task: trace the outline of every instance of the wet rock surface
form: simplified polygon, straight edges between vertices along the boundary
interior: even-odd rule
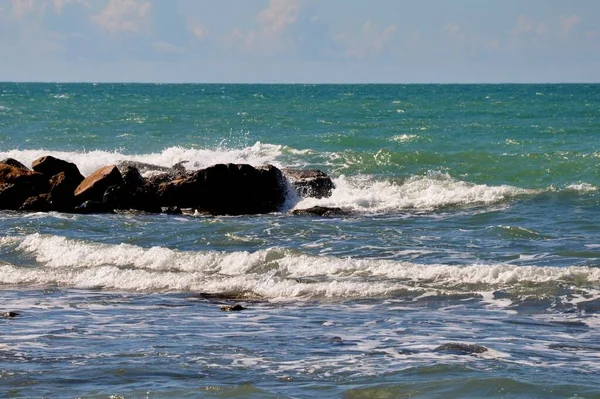
[[[131,161],[125,161],[103,167],[84,178],[76,164],[47,155],[34,160],[31,170],[17,160],[7,159],[0,162],[0,209],[43,212],[52,211],[79,213],[103,213],[128,210],[155,213],[181,214],[183,209],[191,209],[193,213],[205,215],[244,215],[261,214],[281,211],[285,203],[289,185],[293,185],[302,196],[324,197],[330,195],[333,185],[330,178],[323,172],[316,170],[305,171],[286,169],[286,174],[272,165],[257,167],[246,164],[219,164],[193,171],[186,170],[186,161],[167,167]],[[338,208],[315,207],[308,210],[298,210],[294,215],[329,216],[347,214],[347,212]]]

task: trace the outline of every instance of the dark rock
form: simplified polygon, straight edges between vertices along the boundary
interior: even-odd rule
[[[80,172],[77,166],[73,163],[69,162],[50,156],[44,156],[33,161],[32,166],[33,170],[49,177],[56,175],[62,172],[66,175],[74,179],[79,179],[80,182],[84,180],[83,176]]]
[[[1,315],[5,318],[13,318],[19,316],[20,314],[16,312],[10,311],[9,312],[5,312]]]
[[[234,311],[241,311],[247,309],[241,305],[237,304],[234,305],[228,305],[220,307],[221,311],[229,312]]]
[[[207,168],[196,171],[159,185],[157,193],[161,206],[177,206],[185,208],[194,208],[202,212],[218,215],[262,214],[280,210],[285,201],[285,183],[280,170],[270,165],[260,168],[255,168],[246,164],[218,164]]]
[[[113,185],[108,187],[105,191],[103,195],[102,201],[108,209],[129,209],[128,202],[128,194],[124,187],[120,185]]]
[[[594,299],[594,300],[578,302],[577,304],[577,308],[579,311],[583,311],[590,314],[595,313],[600,313],[600,299]]]
[[[132,192],[146,183],[145,179],[143,178],[138,169],[132,166],[126,166],[118,169],[121,173],[123,180],[123,184],[125,188],[130,192]]]
[[[115,185],[120,186],[124,183],[121,174],[115,165],[109,165],[97,170],[82,181],[77,187],[74,192],[75,199],[76,203],[82,203],[86,201],[103,201],[104,194],[108,187]]]
[[[177,206],[171,206],[169,207],[161,208],[163,213],[169,214],[172,215],[179,215],[183,214],[182,209]]]
[[[28,198],[47,191],[48,189],[48,182],[44,176],[36,172],[6,164],[0,164],[0,209],[11,210],[18,210]]]
[[[0,184],[26,184],[46,188],[45,183],[47,183],[47,179],[42,174],[28,170],[27,168],[22,168],[6,164],[0,164]]]
[[[307,170],[283,169],[282,172],[292,185],[300,197],[308,197],[321,198],[330,197],[335,186],[329,176],[320,170]]]
[[[89,200],[84,202],[80,205],[74,208],[73,212],[79,214],[84,214],[105,213],[113,213],[113,209],[109,207],[101,201],[95,201]]]
[[[434,351],[448,353],[458,355],[466,355],[479,354],[488,351],[488,348],[483,346],[474,344],[454,343],[446,343],[434,349]]]
[[[53,210],[51,204],[49,200],[49,194],[42,194],[34,196],[27,198],[20,207],[19,210],[23,211],[38,212],[48,212]]]
[[[160,172],[168,172],[172,170],[172,168],[141,162],[124,160],[126,161],[121,161],[117,162],[116,166],[118,167],[121,172],[127,167],[131,167],[135,168],[143,173],[155,171]]]
[[[5,159],[0,161],[0,165],[1,164],[12,166],[21,169],[30,170],[25,165],[18,161],[12,158],[7,158]]]
[[[303,216],[319,216],[323,217],[342,216],[348,215],[351,213],[339,207],[329,207],[315,206],[310,208],[304,209],[299,209],[292,211],[292,215]]]
[[[67,175],[64,171],[53,176],[50,181],[50,187],[49,200],[53,210],[61,212],[68,212],[72,211],[75,205],[74,190],[81,182],[78,176]]]
[[[179,173],[185,173],[186,171],[184,164],[190,162],[188,161],[182,161],[173,165],[171,168],[174,172]]]
[[[161,213],[162,209],[159,201],[157,195],[157,187],[151,184],[147,183],[129,193],[129,208],[146,212],[155,213]]]

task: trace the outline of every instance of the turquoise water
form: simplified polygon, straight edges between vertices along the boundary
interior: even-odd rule
[[[26,164],[45,154],[75,162],[84,175],[119,160],[135,160],[168,167],[183,160],[191,170],[226,161],[324,170],[337,185],[330,199],[290,198],[282,212],[260,216],[226,217],[152,215],[85,215],[0,212],[0,311],[19,311],[20,317],[0,320],[0,391],[11,397],[343,397],[347,398],[444,397],[600,398],[600,267],[600,174],[600,85],[201,85],[0,83],[0,159],[12,157]],[[292,216],[290,211],[316,205],[337,206],[351,211],[349,216],[328,218]],[[489,349],[481,354],[439,350],[446,343],[475,344]],[[222,312],[219,306],[240,302],[249,309],[238,313]],[[237,300],[212,299],[202,293],[220,293]]]

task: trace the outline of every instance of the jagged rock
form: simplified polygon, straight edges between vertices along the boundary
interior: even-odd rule
[[[304,209],[299,209],[292,211],[292,215],[305,216],[320,216],[324,217],[349,215],[350,212],[338,207],[329,207],[315,206],[310,208]]]
[[[154,171],[163,172],[168,172],[172,170],[172,168],[142,162],[125,160],[117,162],[116,166],[118,167],[121,172],[123,172],[124,168],[128,167],[132,167],[138,170],[143,173]]]
[[[335,186],[329,176],[320,170],[307,170],[283,169],[282,172],[293,186],[300,197],[308,197],[321,198],[330,197]]]
[[[146,183],[145,179],[144,179],[137,168],[133,166],[125,166],[119,168],[123,179],[123,184],[126,189],[131,192],[135,190]]]
[[[488,348],[483,346],[474,344],[454,343],[446,343],[434,349],[434,351],[439,352],[449,353],[457,355],[466,355],[479,354],[488,351]]]
[[[12,166],[21,169],[30,170],[25,165],[18,161],[12,158],[7,158],[5,159],[0,161],[0,165],[1,164]]]
[[[102,202],[104,194],[108,187],[115,185],[120,186],[124,183],[121,174],[115,165],[109,165],[97,170],[83,180],[77,187],[74,192],[75,199],[76,203],[82,203],[86,201],[95,201]]]
[[[30,197],[23,202],[19,209],[20,211],[41,212],[48,212],[53,210],[51,204],[49,200],[49,194],[41,194],[34,196]]]
[[[49,201],[53,210],[61,212],[68,212],[72,211],[75,205],[74,190],[82,181],[76,176],[68,175],[64,172],[60,172],[52,177],[50,180],[50,184]]]
[[[161,206],[178,206],[184,208],[194,208],[201,212],[219,215],[263,214],[280,210],[285,201],[285,184],[280,170],[271,165],[260,168],[255,168],[246,164],[219,164],[182,176],[177,177],[173,180],[160,184],[158,188],[158,196]]]
[[[85,214],[106,213],[114,213],[113,209],[107,206],[107,205],[100,201],[87,200],[80,205],[74,208],[73,212],[79,214]]]
[[[69,162],[50,156],[45,156],[37,159],[32,162],[32,169],[37,172],[49,177],[49,178],[62,172],[63,173],[73,179],[79,179],[79,183],[85,179],[77,167],[74,163]]]
[[[0,164],[0,209],[13,210],[18,210],[29,197],[34,196],[47,191],[48,187],[46,178],[42,175],[36,172],[6,164]]]
[[[22,168],[18,167],[7,164],[0,164],[0,184],[29,184],[33,186],[38,186],[42,185],[46,182],[46,178],[39,173],[31,171],[25,167],[26,168]]]

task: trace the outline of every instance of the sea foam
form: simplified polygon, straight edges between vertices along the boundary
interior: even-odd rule
[[[185,166],[189,169],[198,169],[221,163],[246,163],[256,166],[268,164],[280,165],[277,159],[283,152],[283,146],[256,142],[254,145],[238,149],[232,148],[200,149],[186,148],[178,146],[170,147],[156,153],[142,154],[127,154],[117,151],[110,151],[98,150],[77,152],[73,151],[57,151],[41,149],[35,150],[18,150],[0,151],[0,159],[7,158],[15,158],[26,165],[30,165],[34,160],[45,155],[50,155],[76,164],[83,175],[89,175],[99,168],[125,160],[146,163],[165,167],[169,167],[179,162],[186,161]]]
[[[147,248],[126,244],[107,244],[42,235],[35,233],[16,240],[12,238],[0,241],[0,247],[12,247],[26,257],[33,257],[38,264],[34,267],[21,267],[10,264],[0,265],[0,284],[57,285],[79,288],[99,287],[109,289],[140,291],[236,292],[270,299],[281,298],[285,299],[321,297],[338,298],[383,296],[406,291],[412,292],[446,290],[470,291],[475,288],[487,291],[523,286],[543,288],[558,283],[582,287],[594,285],[600,278],[600,269],[579,266],[557,267],[519,266],[505,264],[476,264],[465,266],[437,264],[427,265],[403,261],[345,258],[307,255],[280,248],[263,249],[255,252],[181,251],[158,246]]]
[[[390,181],[373,179],[368,176],[340,177],[334,180],[336,187],[331,197],[319,199],[313,198],[307,198],[298,203],[296,208],[301,209],[316,206],[339,207],[359,212],[371,212],[378,213],[411,209],[428,210],[449,206],[460,206],[497,203],[517,196],[534,194],[539,191],[505,185],[497,186],[479,185],[455,179],[447,174],[433,174],[424,176],[413,176],[401,183]]]

